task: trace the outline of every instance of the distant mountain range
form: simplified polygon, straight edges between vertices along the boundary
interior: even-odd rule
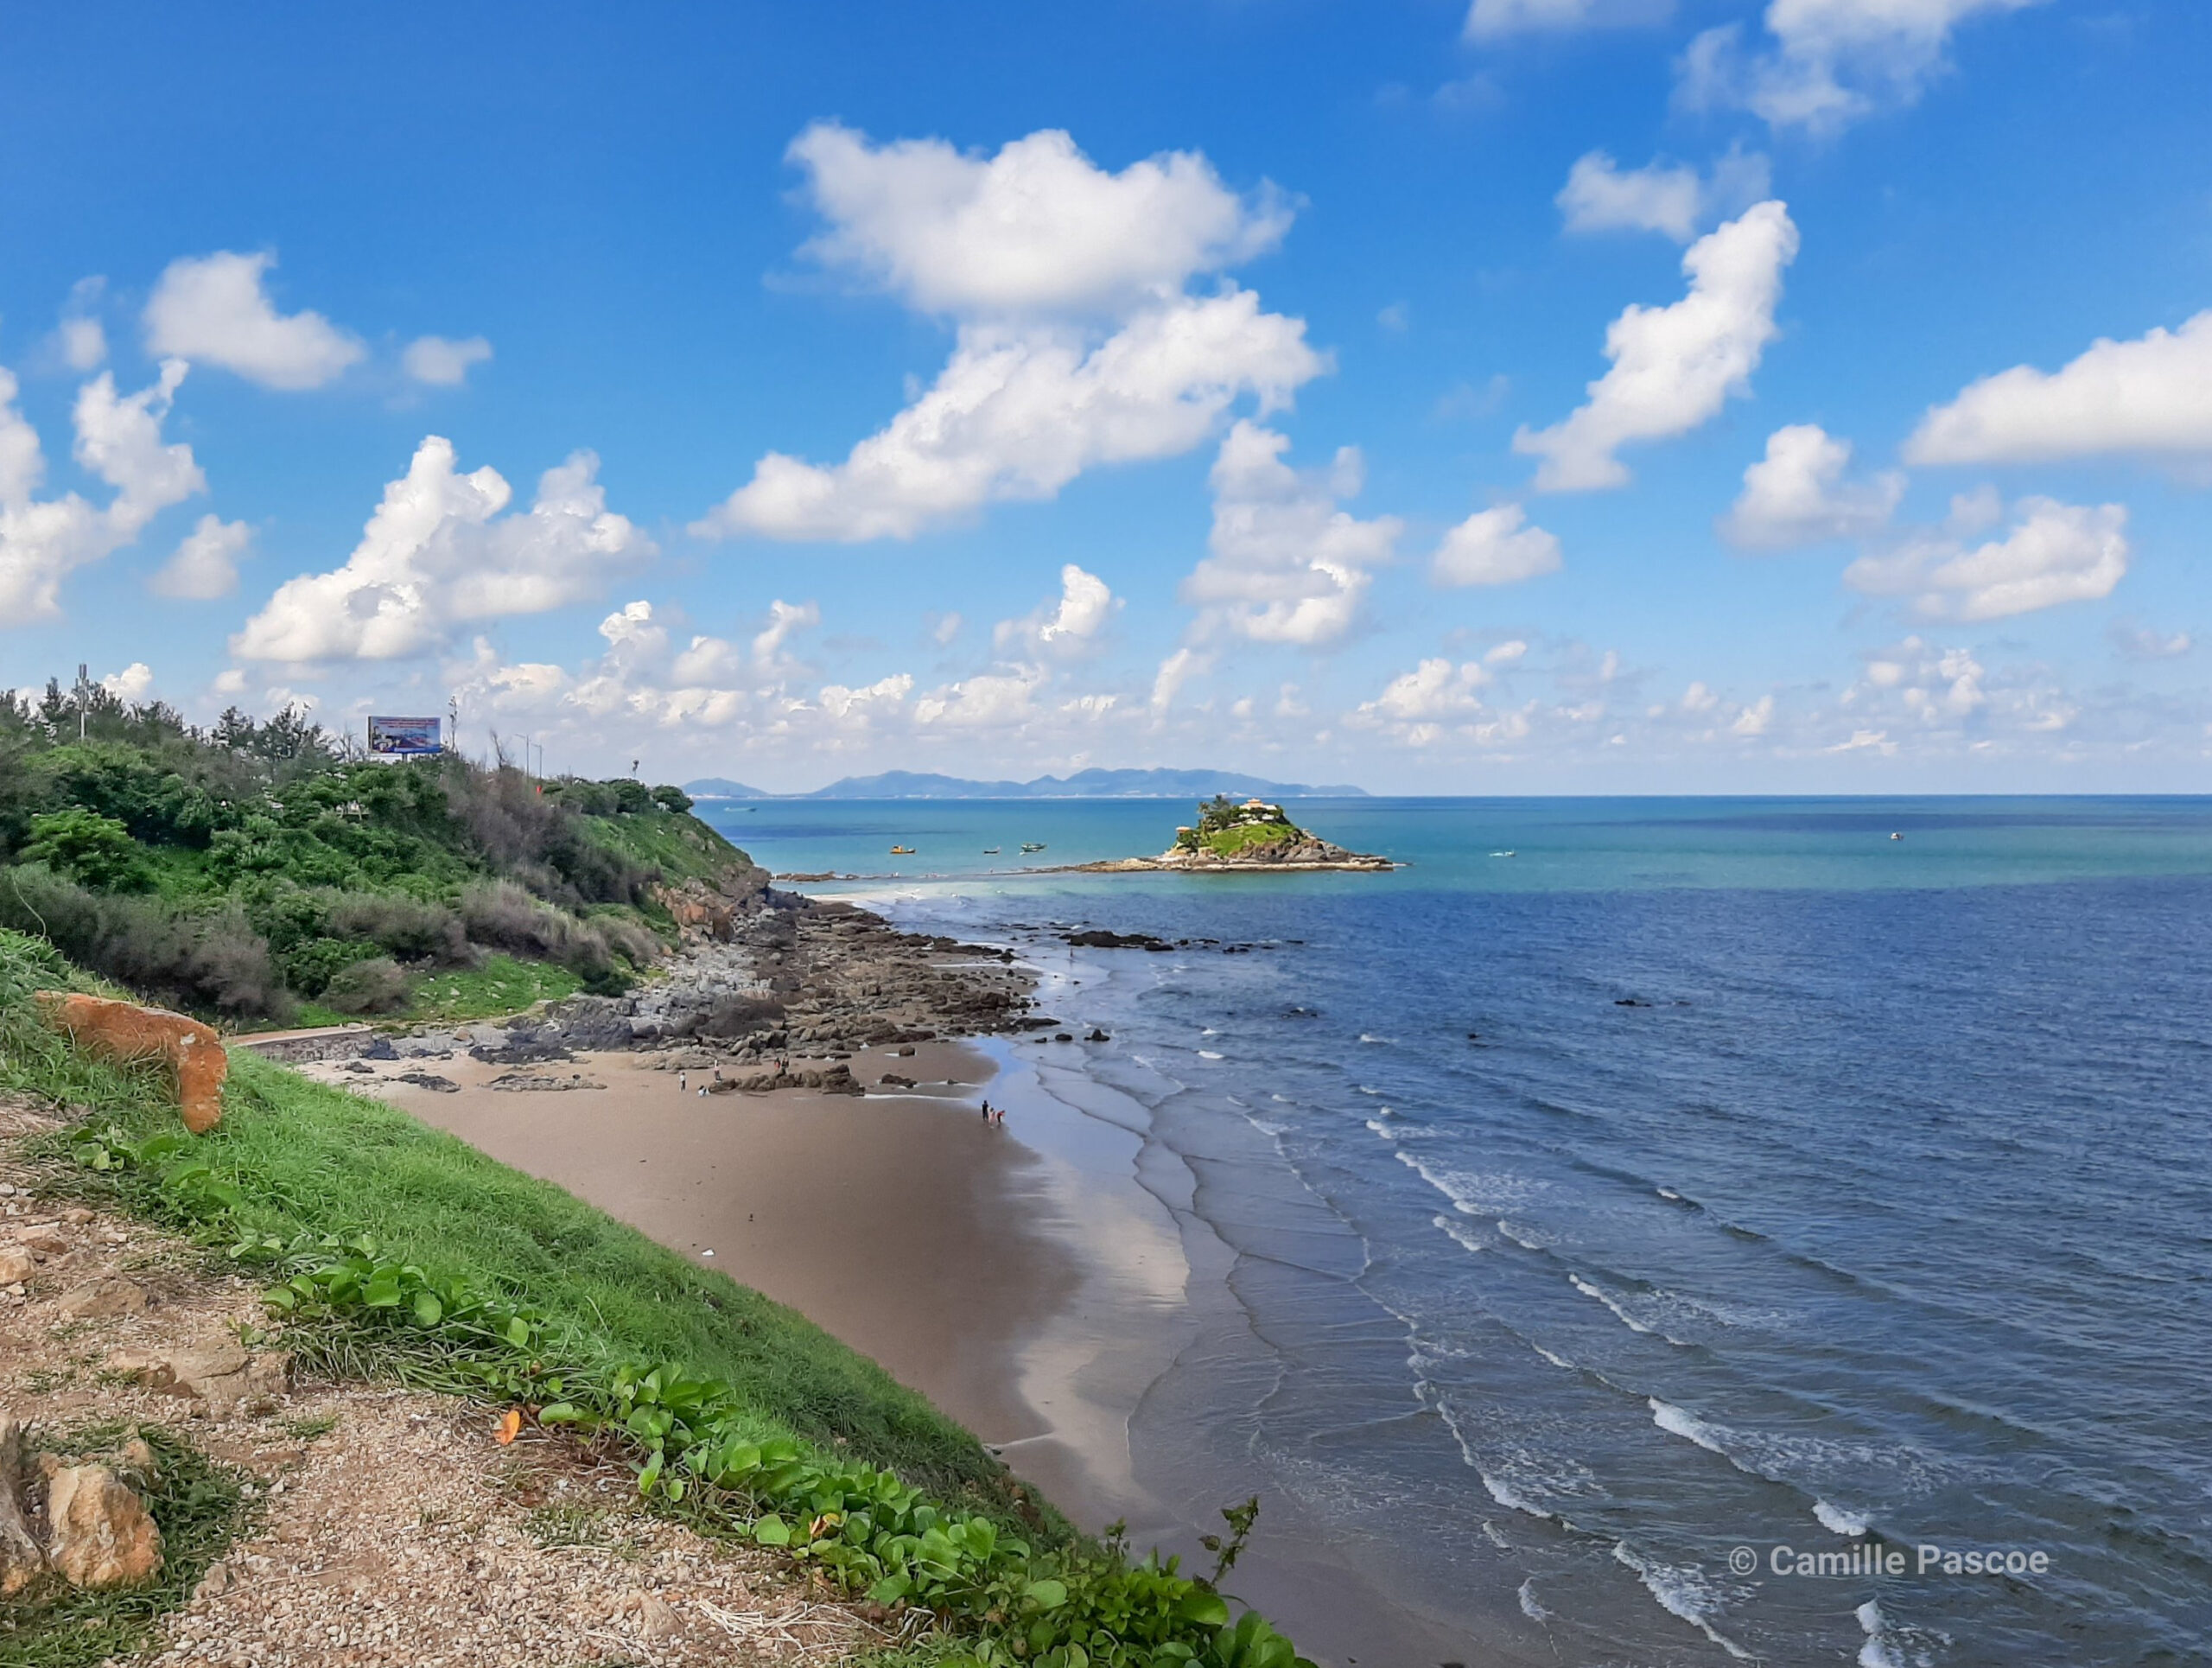
[[[1235,773],[1194,770],[1090,768],[1065,778],[1046,775],[1027,782],[973,780],[939,774],[896,771],[865,777],[849,777],[808,793],[772,794],[725,778],[704,778],[683,784],[683,791],[696,799],[756,800],[1039,799],[1197,799],[1220,793],[1273,799],[1367,797],[1363,789],[1347,785],[1312,786],[1274,781]]]

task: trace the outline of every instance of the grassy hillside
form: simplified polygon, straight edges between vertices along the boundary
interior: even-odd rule
[[[153,998],[233,1023],[410,1013],[457,1015],[493,1011],[502,991],[539,996],[620,990],[662,952],[671,925],[654,896],[658,882],[712,878],[749,860],[692,816],[681,792],[627,780],[537,782],[506,765],[486,769],[454,757],[393,763],[368,761],[295,710],[260,723],[234,710],[203,730],[157,703],[132,708],[97,691],[84,718],[53,684],[41,703],[0,695],[0,925],[44,936],[79,962]]]

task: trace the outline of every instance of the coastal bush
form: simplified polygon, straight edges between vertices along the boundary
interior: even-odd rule
[[[340,1013],[364,1016],[396,1013],[406,1007],[410,991],[404,971],[389,958],[380,956],[353,961],[332,976],[321,993],[322,1004]]]
[[[264,940],[235,907],[188,912],[154,898],[92,892],[39,864],[0,867],[0,926],[44,938],[72,961],[170,1005],[244,1016],[285,1018],[291,1010],[290,999]]]
[[[154,874],[143,850],[122,821],[74,805],[32,818],[28,838],[18,854],[23,862],[44,864],[57,873],[98,891],[141,892],[151,889]]]
[[[442,965],[464,965],[471,960],[466,926],[454,909],[398,894],[380,893],[346,895],[334,901],[328,909],[327,931],[334,936],[372,943],[399,960],[431,962]]]

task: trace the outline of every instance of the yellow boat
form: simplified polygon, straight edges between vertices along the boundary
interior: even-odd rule
[[[910,846],[899,845],[895,844],[889,849],[891,855],[915,855],[916,849]]]

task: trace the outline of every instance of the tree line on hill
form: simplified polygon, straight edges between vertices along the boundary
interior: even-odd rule
[[[451,754],[396,762],[372,761],[295,706],[262,721],[235,708],[200,728],[163,703],[128,703],[105,689],[70,694],[51,681],[41,699],[0,691],[0,925],[45,937],[73,960],[150,996],[196,1012],[242,1022],[289,1019],[306,1003],[331,1012],[371,1015],[404,1009],[432,973],[475,969],[491,952],[563,970],[567,988],[617,990],[662,952],[673,925],[655,899],[656,883],[742,859],[690,814],[687,795],[632,780],[537,782],[501,759],[486,767]]]

